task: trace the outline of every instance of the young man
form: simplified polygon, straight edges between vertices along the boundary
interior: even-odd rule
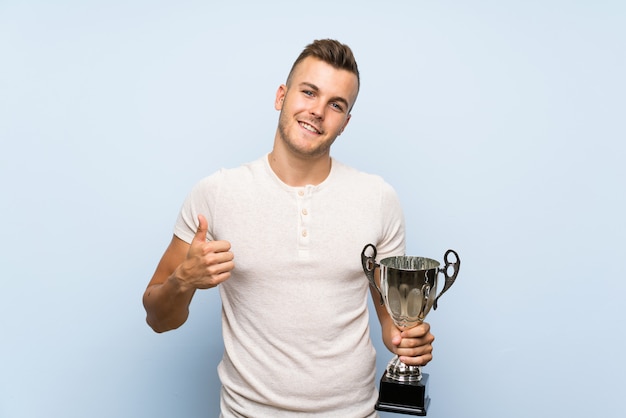
[[[366,174],[345,166],[330,156],[331,145],[347,126],[359,89],[359,72],[350,48],[334,40],[320,40],[308,45],[294,63],[285,85],[279,86],[274,104],[280,115],[272,152],[258,160],[234,169],[219,171],[198,183],[187,198],[176,223],[174,236],[145,292],[143,299],[149,325],[158,333],[173,329],[185,323],[195,290],[221,286],[224,356],[217,370],[222,383],[221,417],[376,417],[375,353],[369,337],[367,305],[368,282],[361,267],[360,254],[365,244],[376,244],[379,259],[405,253],[404,218],[395,191],[378,176]],[[407,365],[424,365],[431,360],[433,337],[426,323],[410,330],[399,331],[374,294],[385,345]]]

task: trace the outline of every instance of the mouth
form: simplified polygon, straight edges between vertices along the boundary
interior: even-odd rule
[[[300,121],[298,122],[301,127],[310,132],[318,135],[322,133],[320,130],[319,130],[314,126],[310,124],[305,122]]]

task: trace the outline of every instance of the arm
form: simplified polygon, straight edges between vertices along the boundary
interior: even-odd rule
[[[379,321],[381,325],[383,342],[389,351],[399,356],[401,361],[405,364],[421,366],[425,365],[432,360],[432,344],[435,338],[430,332],[430,325],[425,322],[411,329],[401,330],[395,325],[384,304],[380,304],[380,296],[377,291],[370,286],[370,290]],[[375,273],[377,282],[379,282],[378,278],[379,270],[377,269]]]
[[[163,255],[149,284],[143,296],[143,303],[147,313],[147,322],[155,332],[163,332],[180,327],[187,319],[189,312],[189,306],[196,289],[206,289],[216,286],[230,277],[230,271],[234,268],[233,255],[230,251],[230,244],[226,241],[218,241],[206,242],[206,236],[208,225],[204,216],[198,215],[199,227],[190,245],[175,236]]]

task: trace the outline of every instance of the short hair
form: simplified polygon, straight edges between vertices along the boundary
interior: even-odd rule
[[[357,79],[357,92],[360,86],[360,77],[358,67],[352,51],[349,46],[343,44],[336,40],[330,39],[324,39],[322,40],[315,40],[310,44],[306,46],[295,61],[291,69],[287,78],[287,85],[289,84],[292,74],[299,63],[308,57],[313,57],[321,60],[337,69],[346,70],[356,75]]]

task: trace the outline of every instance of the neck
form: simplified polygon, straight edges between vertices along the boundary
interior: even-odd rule
[[[316,157],[299,157],[288,154],[275,147],[268,157],[270,166],[276,175],[286,184],[293,187],[302,187],[308,185],[317,185],[324,181],[328,176],[330,172],[332,163],[330,155],[326,154]]]

